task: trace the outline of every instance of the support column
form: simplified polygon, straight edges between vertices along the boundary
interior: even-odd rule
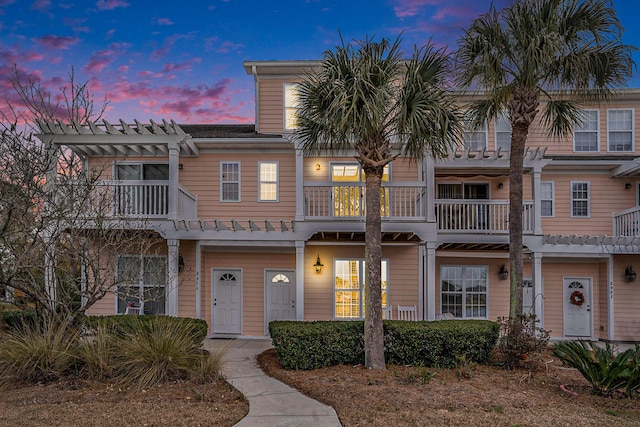
[[[538,252],[534,252],[531,259],[532,265],[533,276],[534,312],[539,322],[538,326],[542,328],[544,325],[544,292],[542,274],[542,254]]]
[[[169,192],[168,219],[177,219],[178,215],[178,198],[179,168],[179,147],[177,142],[171,142],[168,144],[169,156]]]
[[[436,312],[436,255],[435,255],[437,244],[436,242],[426,242],[426,293],[427,309],[425,318],[430,321],[435,320]]]
[[[295,151],[296,155],[296,210],[295,221],[303,221],[304,219],[305,208],[304,185],[304,153],[300,143],[296,143]]]
[[[170,316],[178,316],[178,287],[179,283],[178,278],[178,258],[179,240],[175,239],[167,239],[168,251],[168,271],[166,295],[167,305],[167,314]]]
[[[304,320],[304,282],[305,278],[304,257],[305,241],[296,241],[296,292],[296,320]]]
[[[195,309],[196,313],[195,315],[197,319],[202,319],[202,301],[201,278],[201,245],[200,241],[196,241],[195,250],[196,251],[195,258],[195,283],[196,303]]]
[[[435,177],[434,164],[433,160],[431,156],[427,156],[425,162],[425,171],[424,175],[426,184],[426,218],[427,222],[436,222],[435,207]]]
[[[532,175],[532,189],[534,208],[534,235],[542,235],[541,214],[541,167],[537,166],[538,167],[534,167]]]
[[[609,255],[607,263],[607,281],[608,285],[607,294],[607,306],[608,324],[607,328],[608,334],[607,336],[608,340],[613,341],[615,338],[615,319],[614,315],[615,311],[614,300],[614,275],[613,271],[614,263],[613,255]]]
[[[87,243],[85,239],[82,244],[83,246],[83,252],[82,250],[83,255],[81,261],[81,306],[86,306],[87,300],[87,268],[88,252]]]
[[[57,291],[55,263],[56,251],[56,243],[52,241],[51,234],[48,230],[45,230],[43,234],[43,239],[45,247],[44,260],[44,277],[45,287],[48,299],[48,305],[53,309],[55,309],[55,304],[57,297]]]

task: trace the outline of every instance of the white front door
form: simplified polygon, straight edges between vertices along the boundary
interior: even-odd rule
[[[213,333],[242,334],[242,281],[241,270],[224,270],[212,269],[212,317]]]
[[[296,295],[295,272],[291,270],[267,270],[265,274],[265,282],[266,296],[265,307],[266,317],[265,330],[267,330],[269,322],[275,320],[296,320]]]
[[[591,337],[592,333],[591,289],[591,279],[587,278],[564,278],[563,283],[564,293],[563,291],[564,307],[564,335],[570,337]]]

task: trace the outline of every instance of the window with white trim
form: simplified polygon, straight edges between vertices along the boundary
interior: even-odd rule
[[[480,151],[487,148],[487,124],[485,120],[482,125],[478,127],[473,127],[470,121],[465,121],[463,127],[463,141],[464,147],[471,150],[475,150]]]
[[[297,126],[296,109],[298,105],[298,91],[299,83],[285,83],[283,88],[284,94],[284,130],[290,131],[294,130]]]
[[[166,270],[167,266],[166,257],[161,256],[120,255],[117,261],[117,313],[125,313],[127,307],[143,308],[142,312],[146,314],[165,314],[165,309],[167,274]]]
[[[589,182],[571,182],[571,217],[589,217],[590,213],[589,192]]]
[[[123,181],[154,180],[158,181],[165,180],[163,181],[169,180],[169,167],[168,163],[145,163],[119,162],[114,164],[114,179]]]
[[[495,121],[495,138],[496,150],[500,149],[503,151],[509,151],[510,149],[512,130],[511,124],[507,112],[503,112],[498,115]]]
[[[633,151],[633,109],[610,109],[608,112],[608,121],[607,125],[608,133],[608,150],[614,152],[620,152]]]
[[[595,152],[599,151],[599,110],[584,110],[580,112],[582,118],[581,122],[576,124],[573,134],[574,146],[574,152]]]
[[[452,313],[456,318],[487,318],[488,283],[487,282],[487,266],[442,266],[440,275],[441,285],[441,313]]]
[[[360,319],[364,318],[364,287],[366,270],[364,259],[338,259],[334,261],[335,280],[334,281],[334,318],[339,319]],[[381,260],[381,269],[382,307],[387,307],[388,301],[387,293],[388,289],[388,260]]]
[[[266,201],[273,202],[278,201],[278,183],[279,175],[278,177],[279,166],[278,162],[259,162],[258,165],[259,192],[258,193],[259,201]]]
[[[543,217],[554,217],[554,181],[542,181],[540,184],[540,193],[541,215]]]
[[[223,202],[236,202],[240,201],[240,162],[220,162],[220,200]]]

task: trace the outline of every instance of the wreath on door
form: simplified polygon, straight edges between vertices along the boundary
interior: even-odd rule
[[[570,302],[571,304],[579,307],[582,306],[585,302],[585,298],[584,294],[580,291],[576,290],[571,293],[570,298]]]

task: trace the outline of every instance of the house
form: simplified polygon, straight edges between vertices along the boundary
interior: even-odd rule
[[[295,88],[304,71],[317,63],[308,61],[246,61],[243,67],[255,80],[255,125],[180,125],[168,121],[83,127],[74,124],[42,123],[41,139],[65,146],[84,157],[89,168],[102,168],[102,183],[112,194],[114,218],[145,218],[145,226],[162,237],[162,246],[152,254],[123,253],[116,259],[118,274],[136,276],[121,286],[135,290],[127,296],[109,295],[90,308],[92,314],[111,315],[143,302],[141,311],[206,319],[212,336],[264,336],[271,319],[338,320],[363,318],[364,248],[364,184],[362,170],[350,153],[306,157],[290,138],[294,125]],[[540,123],[533,126],[524,163],[524,311],[536,314],[554,339],[582,338],[617,342],[640,341],[640,281],[635,282],[635,270],[640,269],[640,158],[635,129],[640,109],[640,90],[626,90],[612,103],[585,109],[585,120],[568,139],[550,139]],[[416,307],[417,319],[433,320],[445,316],[494,320],[508,314],[508,181],[510,126],[504,119],[467,131],[456,152],[446,159],[394,160],[385,173],[382,196],[383,236],[383,303],[395,319],[398,306]]]

